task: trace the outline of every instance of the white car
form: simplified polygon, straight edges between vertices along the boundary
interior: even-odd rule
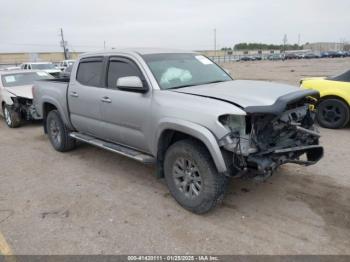
[[[5,122],[9,128],[14,128],[19,127],[23,120],[37,120],[42,118],[37,115],[36,111],[33,105],[33,101],[32,86],[36,80],[47,79],[53,79],[53,77],[44,71],[14,70],[9,71],[0,71],[0,100],[1,106],[0,115],[4,117]]]
[[[61,69],[61,71],[64,71],[64,69],[68,68],[68,67],[73,65],[75,61],[76,60],[64,60],[60,62],[58,66],[59,69]]]
[[[10,66],[12,67],[7,67],[1,70],[18,70],[21,68],[16,66]]]
[[[55,77],[59,77],[61,70],[56,67],[53,63],[49,62],[27,62],[29,63],[24,63],[21,65],[21,69],[26,70],[37,70],[44,71],[49,74]]]

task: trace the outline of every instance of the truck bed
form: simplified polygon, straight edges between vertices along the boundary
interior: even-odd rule
[[[65,123],[70,123],[68,115],[67,94],[69,82],[69,79],[63,78],[58,79],[53,79],[36,81],[34,84],[33,94],[34,100],[33,98],[33,103],[36,109],[38,114],[43,117],[45,122],[45,117],[43,114],[43,110],[45,106],[45,103],[49,103],[55,106],[60,113]]]

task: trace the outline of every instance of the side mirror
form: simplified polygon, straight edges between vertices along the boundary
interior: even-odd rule
[[[141,80],[138,76],[129,76],[125,77],[121,77],[117,79],[116,86],[117,88],[122,90],[129,91],[144,93],[148,91],[148,90],[147,86],[144,86]]]

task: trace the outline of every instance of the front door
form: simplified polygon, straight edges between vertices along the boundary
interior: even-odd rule
[[[151,96],[152,92],[140,93],[120,90],[116,88],[117,79],[121,77],[132,76],[139,76],[145,85],[146,82],[138,66],[132,61],[126,58],[118,57],[111,57],[108,63],[106,84],[108,88],[104,90],[103,100],[101,110],[102,116],[105,123],[105,133],[109,140],[124,145],[146,152],[149,152],[145,135],[148,129],[149,123],[147,120],[151,111]]]

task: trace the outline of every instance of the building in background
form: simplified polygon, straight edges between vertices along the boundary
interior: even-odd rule
[[[327,42],[317,42],[315,43],[307,43],[304,45],[304,49],[306,49],[310,50],[314,52],[318,52],[333,51],[343,51],[346,44],[345,43]]]
[[[53,62],[58,62],[64,60],[65,60],[63,52],[42,52],[38,53],[0,53],[0,65],[19,65],[25,62],[38,62],[42,61]],[[77,59],[78,57],[81,53],[77,52],[71,52],[69,53],[70,59]]]

